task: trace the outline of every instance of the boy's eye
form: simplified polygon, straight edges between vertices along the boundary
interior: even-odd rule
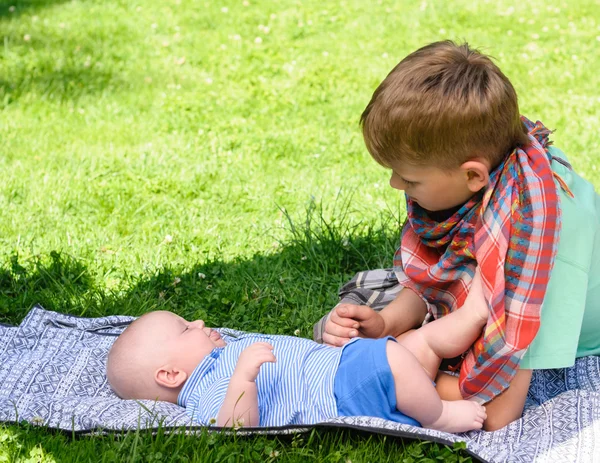
[[[411,186],[416,184],[416,182],[410,181],[403,178],[401,178],[402,182],[407,186]]]

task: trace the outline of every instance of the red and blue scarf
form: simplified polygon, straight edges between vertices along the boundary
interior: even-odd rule
[[[528,128],[530,143],[527,147],[514,149],[491,174],[488,187],[474,196],[448,219],[441,222],[433,221],[426,211],[408,197],[407,201],[408,219],[403,229],[401,245],[395,255],[394,266],[401,269],[406,278],[400,283],[418,293],[428,303],[428,309],[435,319],[463,306],[477,265],[481,270],[484,296],[489,308],[489,318],[482,335],[464,357],[460,371],[459,384],[462,396],[487,402],[505,390],[516,373],[521,359],[539,329],[542,304],[556,254],[561,225],[559,196],[548,150],[550,131],[539,122],[534,123],[523,117],[522,122]],[[559,177],[558,183],[568,191]]]

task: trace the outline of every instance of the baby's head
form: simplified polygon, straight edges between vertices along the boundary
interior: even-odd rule
[[[197,365],[216,347],[221,347],[225,345],[218,332],[205,327],[204,322],[200,320],[189,322],[174,313],[166,311],[156,311],[144,315],[135,321],[117,338],[108,355],[107,366],[107,377],[111,386],[118,396],[125,399],[144,399],[170,401],[176,403],[179,392]]]
[[[516,93],[511,83],[489,57],[471,48],[467,44],[457,45],[449,40],[430,44],[408,55],[393,69],[376,90],[361,117],[363,133],[368,150],[375,160],[386,167],[391,167],[394,162],[434,166],[446,169],[456,168],[467,161],[478,157],[486,159],[491,167],[497,166],[508,152],[518,146],[528,145],[527,131],[521,122]]]

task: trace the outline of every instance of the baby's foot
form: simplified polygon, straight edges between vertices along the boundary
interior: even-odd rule
[[[423,424],[424,427],[452,433],[464,432],[482,428],[484,422],[487,417],[485,407],[473,401],[465,400],[460,400],[456,401],[442,401],[443,407],[442,413],[436,421],[428,425]]]

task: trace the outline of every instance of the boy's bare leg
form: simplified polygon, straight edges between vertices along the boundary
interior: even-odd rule
[[[462,307],[454,312],[432,322],[401,337],[398,342],[410,351],[417,358],[432,380],[435,378],[442,358],[452,358],[462,354],[474,343],[481,333],[488,316],[488,308],[484,301],[481,283],[481,276],[477,269],[468,296]]]
[[[411,352],[400,344],[392,341],[388,341],[386,347],[387,358],[394,378],[397,406],[398,410],[420,422],[423,427],[435,429],[447,432],[462,432],[481,428],[486,417],[485,408],[474,401],[461,400],[452,402],[442,401],[436,391],[435,387],[417,359]]]

